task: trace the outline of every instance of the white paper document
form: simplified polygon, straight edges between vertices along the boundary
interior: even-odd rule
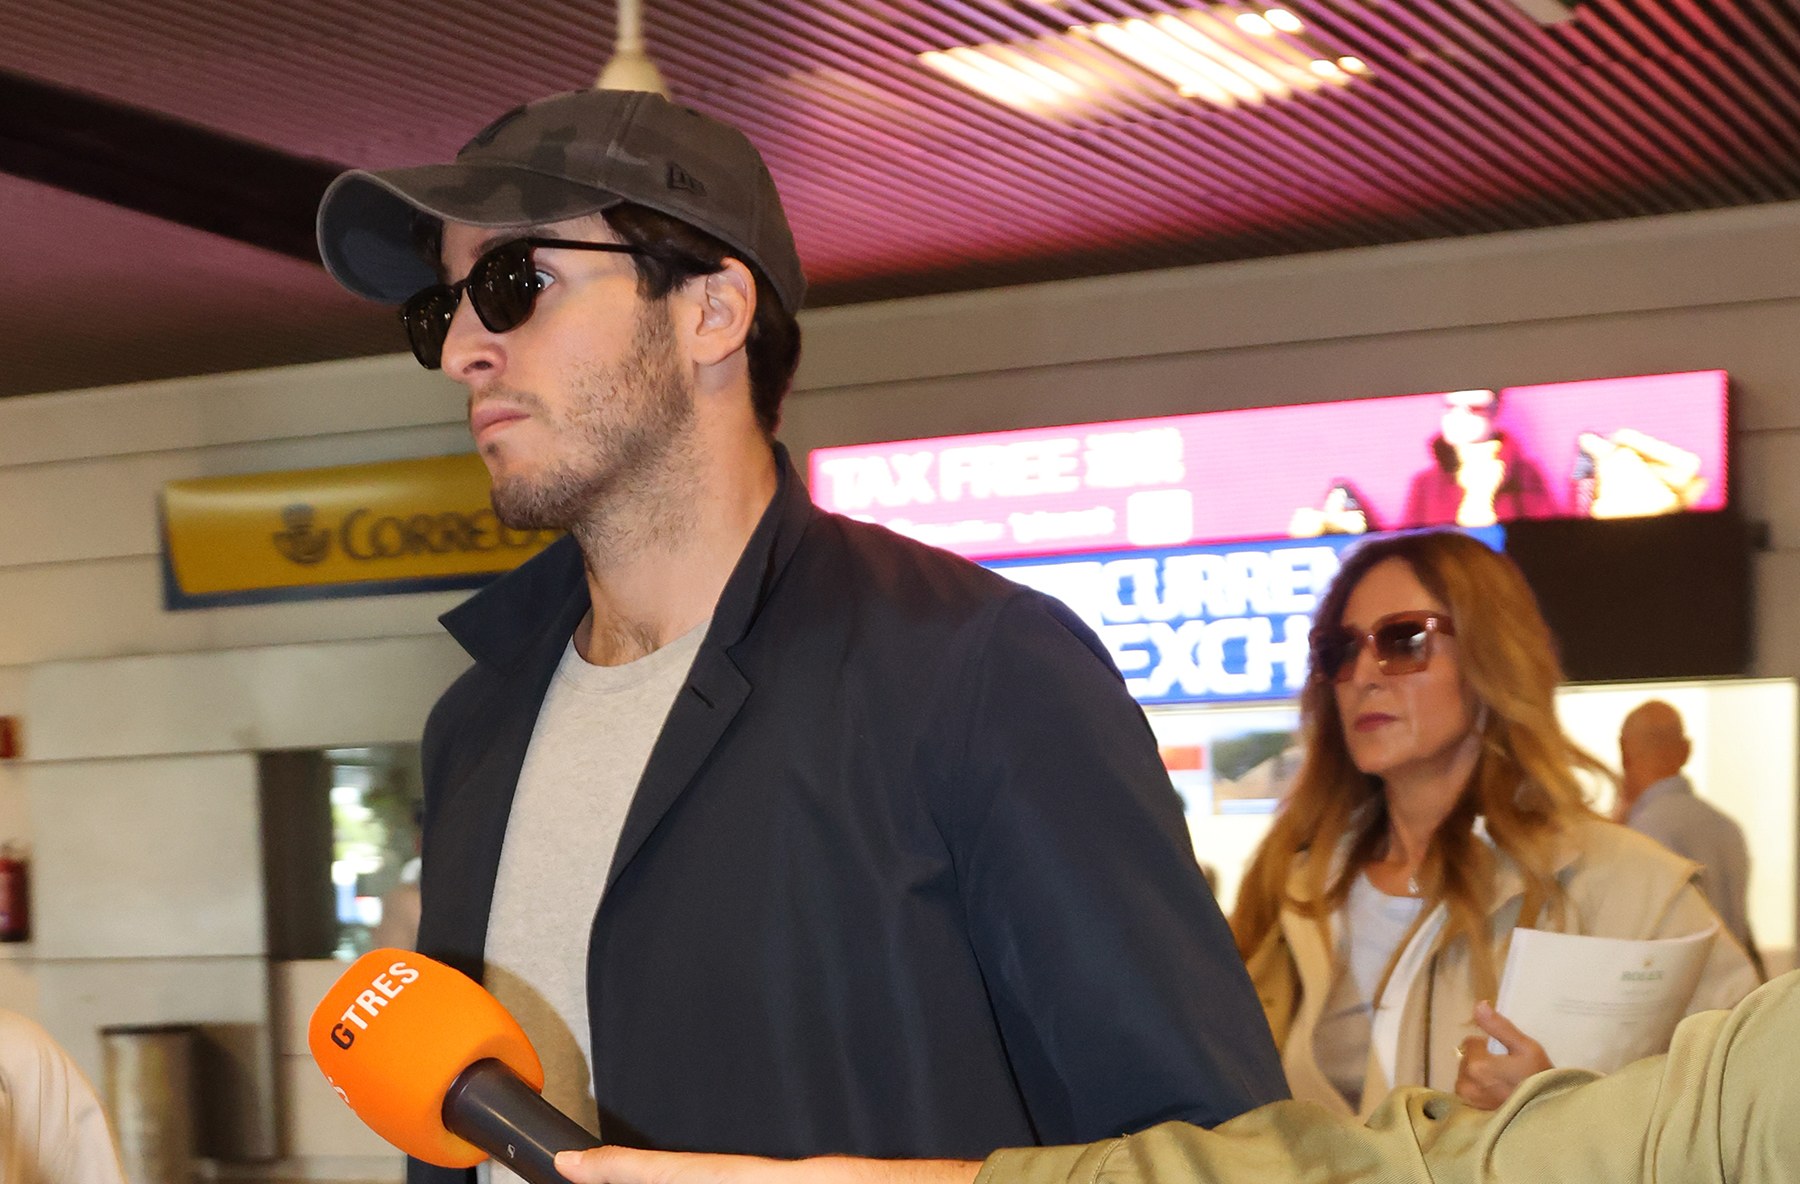
[[[1495,1005],[1497,1011],[1541,1044],[1554,1067],[1581,1067],[1606,1074],[1642,1057],[1664,1052],[1695,991],[1717,931],[1717,926],[1691,937],[1657,940],[1631,940],[1572,935],[1529,929],[1514,930]],[[1490,1039],[1490,1051],[1504,1053],[1504,1048]]]

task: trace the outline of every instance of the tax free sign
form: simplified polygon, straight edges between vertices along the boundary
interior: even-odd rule
[[[1146,704],[1294,698],[1305,682],[1312,615],[1355,536],[1332,536],[1316,539],[1126,551],[1048,559],[988,560],[983,566],[1060,599],[1095,630],[1137,700]]]

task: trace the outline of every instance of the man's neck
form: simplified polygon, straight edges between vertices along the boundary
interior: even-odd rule
[[[1623,784],[1620,791],[1619,804],[1615,811],[1614,820],[1622,823],[1628,820],[1631,813],[1649,791],[1669,780],[1682,774],[1682,770],[1678,769],[1672,772],[1661,773],[1638,785]]]
[[[618,508],[600,528],[573,531],[582,547],[592,608],[576,631],[574,642],[578,654],[591,664],[613,666],[641,659],[710,619],[725,585],[776,490],[779,478],[774,453],[760,435],[749,440],[703,442],[693,455],[694,462],[642,505]]]

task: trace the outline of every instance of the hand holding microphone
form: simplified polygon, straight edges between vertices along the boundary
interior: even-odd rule
[[[454,968],[409,951],[381,948],[363,956],[348,969],[315,1010],[309,1028],[309,1045],[315,1060],[335,1090],[371,1129],[411,1156],[442,1167],[467,1168],[490,1156],[533,1184],[567,1184],[553,1166],[556,1152],[597,1147],[602,1142],[540,1097],[544,1079],[542,1064],[520,1026],[490,994]]]

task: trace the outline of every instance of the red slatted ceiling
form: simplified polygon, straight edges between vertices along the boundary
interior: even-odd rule
[[[1153,81],[1096,99],[1090,115],[1064,123],[1017,112],[962,88],[918,64],[917,54],[962,45],[1027,43],[1067,27],[1183,10],[1160,0],[818,0],[812,3],[650,0],[648,38],[678,97],[742,126],[765,152],[782,188],[819,302],[1734,205],[1800,197],[1800,15],[1780,0],[1592,0],[1572,21],[1544,29],[1502,0],[1291,0],[1311,36],[1368,64],[1370,75],[1284,100],[1220,111]],[[588,84],[608,53],[611,3],[431,3],[392,0],[0,0],[0,66],[153,108],[301,153],[375,166],[443,159],[490,116],[529,96]]]

